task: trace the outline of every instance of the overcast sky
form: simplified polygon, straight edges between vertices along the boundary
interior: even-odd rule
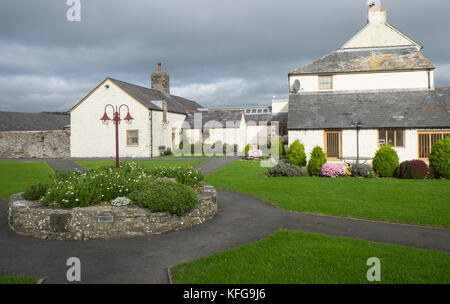
[[[68,22],[66,16],[69,7],[64,0],[1,0],[0,5],[0,110],[28,112],[51,111],[67,111],[108,76],[121,80],[150,87],[150,74],[157,69],[156,62],[163,62],[163,70],[171,74],[171,93],[195,100],[204,106],[269,105],[273,95],[287,99],[287,73],[340,47],[366,24],[366,0],[313,1],[283,0],[81,0],[81,22]],[[436,67],[436,86],[450,86],[450,39],[447,32],[450,27],[450,1],[436,0],[383,0],[382,5],[387,8],[388,22],[425,47],[422,51]]]

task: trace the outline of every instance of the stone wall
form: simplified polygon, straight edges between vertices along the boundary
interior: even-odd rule
[[[70,157],[70,132],[61,130],[62,131],[6,131],[0,132],[0,158],[63,158]]]
[[[200,224],[214,217],[218,211],[215,188],[206,184],[203,193],[199,194],[199,200],[196,206],[188,213],[183,216],[172,215],[168,212],[151,212],[149,209],[131,205],[126,207],[96,206],[68,209],[56,209],[48,207],[29,201],[24,200],[20,195],[13,195],[10,200],[8,221],[9,227],[18,234],[46,239],[73,240],[103,239],[150,235],[173,231]]]

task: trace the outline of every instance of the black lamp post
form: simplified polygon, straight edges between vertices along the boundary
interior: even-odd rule
[[[123,104],[119,106],[114,106],[108,103],[105,107],[104,114],[102,118],[100,120],[105,124],[109,124],[107,123],[111,120],[109,117],[106,112],[108,107],[111,107],[113,111],[113,120],[115,125],[116,155],[116,168],[119,168],[119,145],[118,128],[118,124],[119,126],[121,120],[120,115],[120,111],[122,107],[126,107],[127,109],[127,114],[125,118],[123,119],[128,123],[132,123],[130,122],[134,119],[130,115],[128,106],[125,104]]]
[[[360,121],[356,122],[352,121],[351,124],[352,126],[356,127],[357,135],[357,157],[356,164],[358,167],[359,163],[359,132],[363,123]]]

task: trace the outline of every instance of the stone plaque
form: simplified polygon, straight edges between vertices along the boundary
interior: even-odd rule
[[[114,218],[114,217],[110,215],[108,216],[99,216],[98,218],[98,222],[101,223],[109,223],[113,222]]]

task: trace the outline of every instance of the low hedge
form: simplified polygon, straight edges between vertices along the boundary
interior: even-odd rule
[[[170,181],[164,180],[158,180],[156,181],[151,181],[144,184],[144,187],[129,194],[128,196],[133,202],[142,207],[148,208],[152,211],[157,212],[169,211],[171,214],[175,214],[181,216],[185,215],[189,211],[198,203],[198,197],[195,191],[191,187]]]
[[[429,174],[429,170],[427,165],[424,161],[420,160],[414,160],[410,161],[405,161],[401,163],[396,172],[396,177],[404,179],[423,179]]]

